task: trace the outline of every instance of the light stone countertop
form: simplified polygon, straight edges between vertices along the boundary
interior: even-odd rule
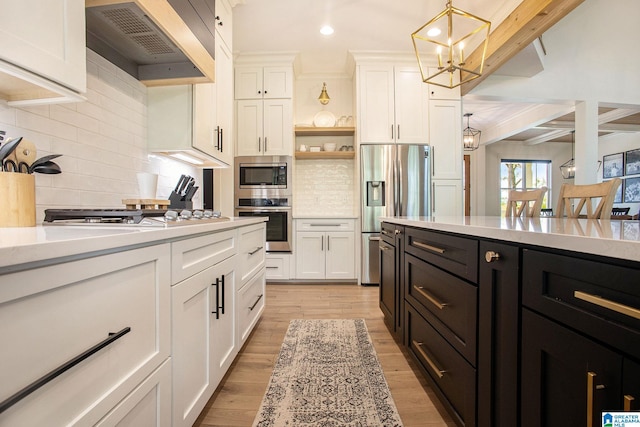
[[[106,251],[133,246],[142,246],[202,234],[221,231],[264,222],[267,218],[249,217],[242,217],[213,223],[163,227],[158,227],[103,225],[38,225],[34,227],[10,227],[0,228],[0,271],[10,271],[12,266],[58,258],[79,256],[93,252]]]
[[[464,217],[385,217],[380,220],[401,225],[460,234],[503,241],[558,249],[640,262],[640,220],[604,220],[541,218],[513,218],[476,216]]]

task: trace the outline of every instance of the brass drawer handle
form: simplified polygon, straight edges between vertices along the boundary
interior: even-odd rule
[[[632,404],[635,399],[633,396],[629,395],[625,395],[624,398],[624,411],[632,411]]]
[[[619,313],[640,320],[640,310],[635,308],[612,301],[605,299],[601,297],[580,291],[574,291],[574,297],[576,298]]]
[[[434,252],[441,254],[445,253],[445,249],[440,248],[423,243],[415,241],[413,241],[411,245]]]
[[[446,371],[439,368],[437,366],[426,353],[422,348],[424,344],[422,342],[418,342],[414,340],[412,340],[413,345],[416,347],[421,356],[422,356],[433,371],[438,377],[438,378],[442,378],[446,372]]]
[[[390,250],[391,248],[386,246],[380,245],[379,249],[383,251]]]
[[[435,297],[430,294],[421,286],[414,285],[413,288],[423,296],[439,309],[441,310],[448,306],[449,304],[438,301]]]
[[[593,413],[594,407],[593,406],[594,399],[594,395],[597,390],[601,390],[607,388],[602,384],[595,384],[595,379],[598,375],[594,372],[589,371],[587,374],[587,423],[587,427],[593,427]]]

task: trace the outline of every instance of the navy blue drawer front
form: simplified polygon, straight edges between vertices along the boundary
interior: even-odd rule
[[[476,363],[477,287],[459,278],[449,274],[411,255],[407,254],[405,258],[405,298],[410,303],[433,325],[444,338],[474,366]]]
[[[417,229],[406,228],[406,238],[405,251],[415,256],[467,280],[477,284],[478,272],[478,241],[474,239],[460,237],[442,233]]]
[[[476,384],[476,370],[460,355],[444,339],[417,311],[407,304],[405,324],[406,331],[407,345],[410,352],[418,361],[423,370],[437,387],[439,393],[450,410],[458,419],[459,424],[467,426],[476,426],[475,398]]]
[[[532,250],[523,250],[523,305],[635,357],[640,357],[640,268],[635,268],[635,264],[628,267]]]

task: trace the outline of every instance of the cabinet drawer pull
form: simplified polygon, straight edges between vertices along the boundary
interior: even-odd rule
[[[382,239],[379,237],[369,237],[369,239],[367,240],[372,241],[379,241]]]
[[[383,230],[382,229],[381,234],[388,236],[392,236],[392,233],[389,232],[385,230]]]
[[[587,403],[586,408],[587,412],[586,417],[587,422],[586,425],[588,427],[593,427],[593,406],[594,394],[595,390],[594,389],[594,385],[596,374],[593,372],[587,372]]]
[[[380,250],[385,251],[390,250],[391,248],[386,246],[380,245]]]
[[[112,343],[131,331],[131,327],[126,327],[115,333],[112,332],[108,333],[108,338],[88,349],[57,368],[51,371],[0,403],[0,414],[27,396],[57,377]]]
[[[249,308],[250,312],[251,311],[256,307],[259,302],[263,297],[264,294],[261,294],[257,299],[255,303],[251,306]]]
[[[415,241],[413,241],[411,245],[434,252],[441,254],[445,253],[445,249],[440,248],[423,243]]]
[[[309,225],[312,227],[339,227],[343,225],[339,223],[338,223],[310,223]]]
[[[427,292],[426,292],[425,288],[420,286],[414,285],[413,288],[434,305],[439,309],[441,310],[450,305],[446,303],[442,303],[439,301],[433,296]]]
[[[211,313],[216,315],[216,319],[219,319],[220,314],[224,314],[225,304],[225,276],[222,274],[221,278],[216,278],[216,282],[211,285],[216,287],[216,299],[215,306],[216,310],[211,312]],[[223,302],[220,305],[220,299]]]
[[[446,371],[439,368],[437,366],[426,353],[422,348],[424,344],[422,342],[418,342],[414,340],[413,339],[413,344],[421,355],[425,360],[433,371],[438,377],[438,378],[442,378],[446,372]]]
[[[625,395],[624,398],[624,402],[623,407],[624,411],[628,412],[633,410],[632,408],[632,404],[635,399],[633,396],[629,395]]]
[[[612,301],[603,298],[595,295],[590,294],[580,291],[574,291],[574,297],[576,298],[619,313],[636,319],[640,319],[640,310],[635,308]]]
[[[263,250],[263,246],[258,246],[260,247],[256,247],[256,249],[252,251],[248,251],[249,255],[253,255],[260,251],[262,248]]]
[[[280,267],[274,266],[266,266],[266,269],[277,269]]]

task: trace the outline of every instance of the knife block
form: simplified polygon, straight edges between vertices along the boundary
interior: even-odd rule
[[[0,207],[0,227],[31,227],[35,226],[36,219],[35,210],[35,179],[32,174],[11,172],[0,172]]]

